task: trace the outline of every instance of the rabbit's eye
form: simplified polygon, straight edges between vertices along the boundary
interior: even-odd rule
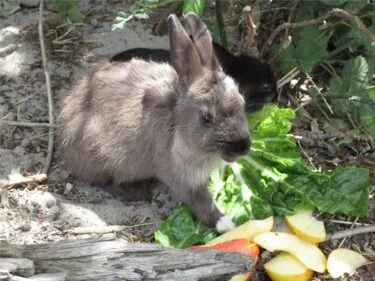
[[[260,87],[261,91],[266,92],[266,91],[270,91],[271,88],[271,84],[269,82],[263,81],[262,83],[261,81]]]
[[[206,126],[210,126],[211,124],[211,117],[209,113],[200,113],[200,120],[202,124],[202,125]]]

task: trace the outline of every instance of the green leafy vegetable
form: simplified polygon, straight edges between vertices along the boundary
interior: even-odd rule
[[[355,167],[344,167],[328,172],[316,172],[311,170],[299,154],[294,138],[288,134],[291,128],[291,120],[295,115],[292,109],[281,109],[271,104],[249,116],[249,126],[252,133],[252,147],[249,155],[240,159],[236,163],[228,164],[223,168],[217,169],[212,173],[209,188],[217,204],[223,212],[231,216],[237,225],[245,222],[251,218],[261,219],[273,215],[283,216],[293,213],[295,205],[302,205],[330,213],[341,213],[354,216],[366,216],[368,209],[368,201],[370,188],[368,170]],[[213,234],[206,229],[202,230],[198,223],[193,220],[191,214],[187,215],[186,207],[179,207],[172,214],[161,226],[159,230],[155,235],[157,241],[164,245],[176,247],[185,247],[197,243],[204,243]]]
[[[192,214],[190,210],[184,204],[180,204],[179,206],[175,208],[167,219],[161,224],[159,228],[154,234],[156,241],[161,244],[168,247],[182,248],[186,248],[196,244],[204,244],[216,237],[216,233],[215,230],[208,228],[199,222],[197,220]]]
[[[250,218],[260,219],[273,215],[283,216],[292,213],[295,206],[300,204],[314,208],[324,212],[333,213],[340,213],[357,216],[363,216],[367,214],[369,190],[369,175],[368,170],[354,167],[341,168],[331,172],[314,172],[306,164],[299,154],[295,141],[288,133],[291,127],[291,120],[294,116],[294,112],[290,109],[280,109],[275,106],[268,106],[250,116],[249,121],[252,133],[252,146],[250,154],[234,163],[229,165],[222,171],[215,171],[210,187],[217,203],[224,212],[230,215],[237,224],[243,223]]]

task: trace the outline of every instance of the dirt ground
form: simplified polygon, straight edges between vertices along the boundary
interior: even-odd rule
[[[156,187],[156,195],[152,202],[125,202],[120,195],[98,187],[92,187],[71,179],[68,173],[56,158],[55,153],[48,181],[42,184],[31,184],[13,187],[2,191],[0,209],[0,242],[27,244],[66,239],[84,238],[104,235],[101,231],[109,226],[126,226],[117,234],[131,241],[152,241],[153,233],[160,221],[166,216],[173,205],[163,186]],[[123,50],[135,47],[169,48],[167,36],[153,36],[150,31],[150,26],[138,21],[129,23],[121,30],[111,31],[110,27],[113,17],[118,11],[127,9],[129,1],[81,1],[78,7],[86,16],[86,24],[68,31],[70,26],[62,26],[65,20],[61,15],[46,7],[45,14],[45,29],[48,64],[51,76],[55,116],[57,116],[61,99],[66,96],[75,81],[115,54]],[[37,122],[48,123],[48,107],[45,78],[42,63],[37,29],[39,9],[35,7],[23,8],[8,11],[0,23],[0,119],[21,122]],[[43,170],[47,153],[48,127],[27,127],[1,124],[0,129],[0,178],[5,179],[17,168],[23,173],[37,174]],[[365,234],[344,240],[343,245],[373,257],[375,256],[375,234]],[[324,217],[328,233],[350,228],[355,219],[342,216]],[[375,280],[375,268],[372,264],[357,274],[344,280]],[[375,224],[374,198],[370,200],[370,216],[356,222],[364,224]],[[338,246],[341,240],[324,244],[325,253]],[[330,280],[329,277],[317,277],[313,280]],[[258,280],[269,280],[260,275]]]
[[[0,210],[0,237],[1,241],[23,244],[72,238],[68,231],[75,227],[101,227],[109,225],[134,226],[123,232],[130,240],[150,240],[157,225],[168,212],[169,207],[168,198],[162,194],[156,197],[152,203],[144,202],[122,202],[119,196],[114,196],[101,188],[88,186],[74,181],[58,161],[55,153],[47,184],[8,189],[2,199],[2,206]],[[158,48],[168,48],[167,37],[153,36],[142,23],[130,23],[122,30],[110,31],[111,18],[119,11],[129,7],[120,2],[104,5],[104,1],[80,1],[79,8],[86,13],[89,24],[70,31],[62,40],[55,40],[66,32],[67,28],[59,27],[65,20],[61,15],[46,8],[45,13],[46,22],[45,26],[46,44],[51,76],[55,117],[59,111],[60,100],[66,95],[74,82],[101,63],[120,51],[133,47],[148,46]],[[1,20],[0,39],[0,79],[1,83],[0,114],[2,120],[33,122],[48,122],[48,107],[45,78],[42,66],[41,55],[37,30],[39,8],[22,8]],[[46,160],[48,136],[48,127],[26,127],[1,125],[0,130],[0,178],[7,178],[13,169],[34,174],[42,171]],[[92,234],[75,235],[75,237],[88,237]]]

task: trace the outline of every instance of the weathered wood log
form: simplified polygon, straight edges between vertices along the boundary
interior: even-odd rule
[[[188,281],[221,280],[229,280],[232,276],[242,272],[247,272],[252,270],[254,266],[254,260],[240,254],[210,250],[194,251],[166,248],[156,244],[136,243],[129,243],[123,240],[116,240],[112,238],[104,238],[100,239],[93,239],[62,241],[44,244],[24,245],[18,245],[4,244],[0,245],[0,257],[26,258],[33,261],[37,272],[50,273],[62,272],[66,274],[66,280],[184,280]]]
[[[34,264],[31,260],[23,258],[1,258],[0,256],[0,270],[3,270],[13,274],[25,277],[29,277],[33,275],[34,275],[35,271]]]

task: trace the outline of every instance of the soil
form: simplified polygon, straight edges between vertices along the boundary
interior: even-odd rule
[[[0,241],[4,243],[28,244],[71,239],[94,237],[104,235],[99,230],[113,225],[126,226],[116,234],[131,241],[140,241],[153,242],[153,232],[157,229],[158,223],[164,219],[174,205],[164,186],[157,186],[151,202],[126,202],[119,192],[88,185],[72,179],[59,161],[55,152],[47,183],[13,186],[1,192],[0,215]],[[152,35],[150,21],[130,21],[120,30],[111,31],[111,23],[118,11],[127,10],[131,1],[96,1],[80,0],[78,7],[86,16],[84,26],[64,25],[66,18],[47,5],[44,13],[45,21],[44,28],[49,70],[51,75],[53,98],[55,116],[57,116],[61,99],[67,95],[73,83],[115,54],[126,49],[137,47],[168,48],[168,37]],[[35,7],[15,7],[2,15],[0,26],[0,119],[14,121],[48,123],[48,105],[44,72],[42,64],[38,33],[38,17],[39,9]],[[29,127],[0,124],[0,178],[5,179],[17,169],[24,175],[41,173],[45,165],[48,143],[48,127]],[[364,234],[343,241],[343,247],[348,247],[373,257],[375,252],[375,234]],[[348,229],[354,218],[335,216],[335,220],[349,223],[349,225],[332,222],[332,217],[324,217],[328,234],[343,229]],[[375,268],[373,264],[365,268],[358,274],[343,280],[375,280]],[[356,223],[375,224],[375,214],[374,199],[370,199],[370,215]],[[332,249],[337,247],[342,240],[324,243],[323,248],[326,254]],[[260,270],[254,280],[268,280]],[[319,276],[312,280],[330,280],[329,277]],[[318,151],[311,149],[306,152],[313,157]]]

